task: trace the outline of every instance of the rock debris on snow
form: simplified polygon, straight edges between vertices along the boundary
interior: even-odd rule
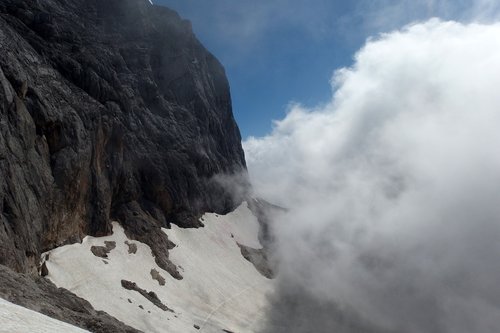
[[[197,229],[184,229],[172,224],[170,229],[162,229],[171,241],[178,245],[169,251],[169,260],[183,270],[183,280],[177,280],[157,265],[149,246],[137,240],[132,240],[137,247],[136,255],[129,255],[129,247],[125,242],[132,242],[118,223],[113,222],[113,235],[102,237],[85,237],[81,244],[66,245],[50,251],[50,259],[47,263],[49,273],[47,277],[58,286],[66,288],[89,301],[98,310],[102,310],[131,326],[140,330],[153,333],[193,331],[193,323],[199,326],[204,333],[221,333],[223,329],[230,327],[234,331],[240,333],[257,332],[265,319],[268,293],[273,290],[274,282],[261,275],[254,266],[242,256],[239,244],[258,250],[262,248],[258,236],[260,227],[256,218],[247,207],[245,202],[228,215],[207,214],[203,215],[205,227]],[[116,241],[116,248],[108,254],[109,265],[96,265],[96,260],[101,260],[90,252],[91,246],[102,246],[104,241]],[[154,296],[173,310],[177,313],[166,312],[152,303],[144,303],[145,295]],[[152,278],[152,270],[157,271],[165,280],[165,286]],[[137,311],[137,304],[141,304],[145,311]],[[122,279],[125,284],[126,288],[122,287]]]

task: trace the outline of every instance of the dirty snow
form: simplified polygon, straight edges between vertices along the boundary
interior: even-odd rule
[[[0,333],[84,333],[88,331],[76,327],[60,321],[56,320],[44,315],[20,306],[14,304],[0,298]]]
[[[271,290],[273,282],[260,275],[251,263],[243,258],[237,243],[256,248],[261,248],[258,238],[259,223],[244,203],[229,215],[206,214],[201,218],[206,227],[198,229],[181,229],[174,225],[169,229],[162,229],[177,246],[170,251],[170,258],[178,267],[184,279],[176,280],[156,265],[150,249],[146,244],[127,239],[121,226],[113,222],[113,235],[97,238],[88,236],[79,244],[67,245],[51,251],[47,265],[49,272],[47,277],[59,287],[63,287],[86,299],[98,310],[102,310],[131,326],[146,332],[220,332],[224,329],[241,333],[258,331],[263,320],[267,293]],[[160,300],[175,312],[167,312],[158,308],[137,292],[124,289],[121,285],[122,279],[134,282],[142,289],[155,292]],[[116,241],[116,247],[108,255],[108,260],[94,256],[90,250],[92,245],[103,246],[105,241]],[[162,287],[151,275],[151,269],[156,269],[167,281]],[[137,245],[137,252],[130,255],[126,241]],[[199,331],[194,325],[200,326]]]

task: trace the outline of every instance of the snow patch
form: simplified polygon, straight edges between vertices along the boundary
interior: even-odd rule
[[[76,327],[49,317],[34,311],[14,304],[0,298],[0,332],[3,333],[84,333],[88,331]]]
[[[206,214],[201,219],[206,227],[198,229],[181,229],[174,225],[169,229],[162,229],[177,246],[169,252],[172,262],[179,266],[184,278],[178,281],[156,265],[151,249],[145,244],[135,241],[137,248],[135,255],[129,254],[128,239],[119,223],[113,222],[113,235],[99,238],[86,236],[81,244],[68,245],[52,250],[46,264],[48,271],[47,277],[59,287],[63,287],[88,301],[98,310],[102,310],[131,326],[146,332],[220,332],[224,329],[239,332],[257,332],[265,317],[264,309],[267,304],[266,294],[272,290],[273,282],[262,276],[251,263],[243,258],[236,242],[255,248],[262,248],[258,239],[259,223],[245,203],[228,215]],[[139,293],[122,287],[121,280],[133,281],[141,288],[155,293],[159,300],[175,312],[166,312],[158,308]],[[117,245],[108,255],[108,263],[104,264],[101,258],[94,256],[90,250],[91,246],[100,246],[105,241],[114,241]],[[165,280],[165,284],[161,285],[151,275],[152,270],[158,271]]]

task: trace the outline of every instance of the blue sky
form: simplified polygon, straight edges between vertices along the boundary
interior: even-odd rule
[[[398,28],[411,22],[435,17],[464,21],[494,13],[499,6],[496,0],[332,0],[157,0],[155,4],[165,5],[179,12],[181,16],[191,21],[196,34],[203,43],[224,65],[230,82],[234,113],[244,139],[250,136],[262,136],[271,132],[274,120],[283,119],[290,103],[300,103],[310,107],[330,101],[331,95],[330,80],[335,69],[351,65],[353,55],[364,43],[366,38]]]

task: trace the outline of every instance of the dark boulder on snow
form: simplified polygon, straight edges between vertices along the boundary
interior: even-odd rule
[[[128,290],[136,291],[149,301],[164,311],[167,311],[174,312],[174,311],[164,304],[158,297],[155,292],[151,291],[145,291],[147,290],[141,288],[134,282],[126,280],[121,280],[121,283],[122,287]]]

